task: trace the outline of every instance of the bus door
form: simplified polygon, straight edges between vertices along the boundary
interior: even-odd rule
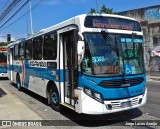
[[[63,62],[64,78],[64,101],[65,103],[70,105],[74,107],[75,104],[74,95],[75,97],[74,92],[75,87],[76,89],[77,83],[77,79],[78,75],[77,74],[78,72],[76,60],[77,60],[76,47],[76,38],[73,37],[77,37],[75,35],[76,30],[74,30],[70,31],[65,33],[64,32],[62,36],[63,48]]]
[[[13,48],[10,48],[9,53],[9,66],[8,67],[10,68],[8,68],[10,72],[9,75],[10,80],[13,81]]]

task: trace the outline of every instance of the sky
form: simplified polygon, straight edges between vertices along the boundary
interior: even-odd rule
[[[87,13],[88,14],[91,8],[96,8],[96,0],[42,0],[45,2],[42,2],[32,10],[32,12],[33,32],[37,32],[41,30],[42,29],[47,28],[58,23],[68,19],[77,15],[83,14]],[[6,28],[5,27],[10,24],[17,20],[17,18],[21,17],[25,12],[29,10],[29,2],[7,25],[0,29],[0,42],[5,42],[6,38],[1,36],[6,36],[8,32],[9,33],[10,33],[12,37],[12,40],[16,40],[20,38],[25,38],[29,32],[31,35],[30,18],[29,12],[19,20],[10,26]],[[119,12],[136,9],[146,7],[157,5],[160,5],[160,0],[98,0],[98,5],[99,9],[101,8],[103,4],[108,8],[113,8],[114,13],[115,12]],[[33,6],[41,0],[31,0],[31,4],[33,8]],[[7,1],[8,0],[0,0],[0,5],[4,4],[2,2]],[[1,10],[0,9],[0,12],[1,14]],[[0,8],[1,9],[1,5]]]

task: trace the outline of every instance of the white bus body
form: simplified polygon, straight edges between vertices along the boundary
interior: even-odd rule
[[[139,107],[145,104],[147,97],[147,90],[145,86],[146,82],[145,72],[143,66],[143,61],[137,57],[138,54],[141,59],[141,56],[138,50],[142,51],[143,35],[139,27],[139,22],[131,18],[115,15],[104,14],[98,15],[88,15],[84,14],[72,18],[63,22],[40,31],[24,39],[19,40],[9,45],[8,46],[8,57],[9,55],[8,63],[9,67],[8,71],[9,77],[12,82],[16,83],[19,90],[23,87],[35,93],[48,99],[48,103],[50,103],[52,108],[59,111],[61,104],[79,113],[92,114],[103,114],[117,112]],[[112,49],[118,53],[116,58],[118,63],[113,65],[109,65],[103,66],[105,73],[102,74],[102,70],[98,69],[103,67],[99,64],[106,61],[106,56],[98,55],[101,48],[106,49],[103,45],[97,49],[97,55],[93,51],[98,45],[93,46],[93,44],[101,44],[101,42],[96,42],[96,40],[107,42],[110,49]],[[133,56],[134,60],[127,58],[126,50],[130,51],[130,56]],[[120,49],[125,49],[121,61],[118,60],[121,54]],[[103,18],[109,18],[108,22],[103,22]],[[89,52],[92,57],[87,57],[87,52]],[[120,21],[123,20],[120,24],[116,21]],[[115,50],[117,44],[118,50]],[[132,47],[131,51],[128,47]],[[126,60],[130,60],[128,64]],[[87,60],[89,63],[86,65]],[[109,37],[105,36],[109,34]],[[88,44],[89,50],[87,47]],[[112,82],[113,88],[111,85]]]

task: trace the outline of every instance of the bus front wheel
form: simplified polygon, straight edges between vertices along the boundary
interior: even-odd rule
[[[17,80],[16,78],[17,85],[17,89],[20,91],[22,89],[20,80],[20,76],[18,74],[17,76]]]
[[[60,111],[60,107],[59,94],[57,89],[53,87],[51,87],[50,91],[49,95],[50,93],[50,100],[51,108],[55,110],[56,111]]]

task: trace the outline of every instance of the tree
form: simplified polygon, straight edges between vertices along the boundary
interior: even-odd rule
[[[11,41],[9,42],[0,42],[0,46],[6,46],[11,43],[13,42]]]
[[[101,15],[102,13],[109,14],[113,14],[113,9],[108,8],[104,5],[103,5],[100,10]]]
[[[103,13],[106,14],[113,14],[113,9],[111,7],[111,9],[106,7],[104,4],[99,11],[97,12],[101,14]],[[95,9],[93,8],[92,7],[89,13],[90,14],[92,14],[97,13]]]
[[[92,7],[89,13],[90,14],[95,14],[96,12],[97,11],[93,8]]]

